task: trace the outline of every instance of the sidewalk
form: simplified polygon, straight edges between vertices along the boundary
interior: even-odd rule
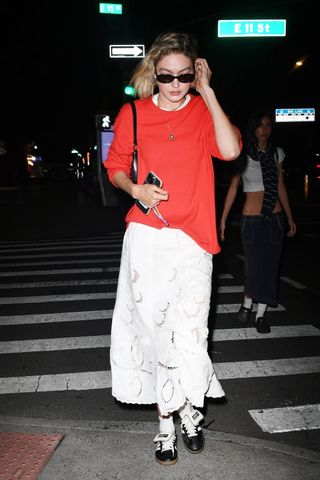
[[[38,419],[28,419],[8,417],[0,417],[0,431],[9,431],[54,434],[61,434],[65,436],[38,477],[38,480],[188,480],[318,480],[320,475],[320,453],[280,444],[276,442],[205,430],[205,450],[199,455],[188,454],[183,445],[178,424],[178,463],[172,466],[161,466],[155,461],[153,438],[157,433],[157,423],[125,422],[113,422],[105,423],[97,422],[57,421]]]

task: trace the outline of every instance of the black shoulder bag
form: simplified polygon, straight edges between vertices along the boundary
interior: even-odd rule
[[[137,184],[138,174],[138,155],[137,134],[137,117],[136,108],[134,102],[135,101],[130,101],[131,109],[132,107],[133,121],[133,144],[132,161],[131,172],[130,176],[133,182]]]

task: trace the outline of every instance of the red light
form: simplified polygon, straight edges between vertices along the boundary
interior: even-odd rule
[[[316,168],[320,168],[320,164],[318,164],[317,163]]]

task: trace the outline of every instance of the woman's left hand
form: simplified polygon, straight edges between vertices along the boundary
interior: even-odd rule
[[[209,86],[212,73],[210,69],[206,59],[198,58],[197,59],[195,63],[195,79],[194,86],[197,92],[201,94],[201,90],[206,87]]]
[[[288,238],[289,237],[293,237],[295,235],[296,231],[296,225],[292,219],[288,219],[288,223],[289,229],[287,233]]]

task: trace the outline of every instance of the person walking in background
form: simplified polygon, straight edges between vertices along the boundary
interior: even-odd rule
[[[286,226],[284,212],[287,218],[288,229],[287,236],[292,237],[296,231],[296,226],[293,220],[282,170],[282,164],[285,154],[282,148],[274,146],[270,140],[272,129],[272,116],[267,112],[262,110],[253,113],[248,119],[246,134],[246,143],[244,151],[245,159],[245,166],[241,173],[235,174],[232,178],[225,200],[220,222],[220,239],[224,241],[227,217],[236,197],[241,178],[245,195],[241,221],[241,237],[244,254],[245,278],[245,293],[243,302],[238,313],[238,320],[245,325],[249,320],[253,302],[258,303],[255,321],[255,327],[259,333],[269,333],[271,329],[265,317],[265,313],[268,305],[277,306],[278,279],[280,259]]]
[[[133,126],[131,106],[127,103],[120,109],[114,127],[115,135],[105,163],[110,182],[127,193],[136,201],[125,217],[127,226],[124,238],[116,301],[112,323],[110,358],[112,373],[112,394],[121,402],[137,404],[158,404],[159,434],[155,437],[157,462],[166,465],[177,462],[177,441],[173,413],[178,412],[181,419],[181,431],[184,444],[192,454],[203,450],[204,440],[200,424],[204,417],[195,407],[203,407],[205,397],[222,397],[224,392],[216,376],[207,351],[208,319],[211,291],[212,255],[219,252],[216,230],[214,192],[214,175],[212,156],[225,160],[234,160],[240,153],[240,132],[229,122],[210,85],[211,71],[205,58],[197,58],[196,39],[190,35],[176,32],[159,35],[133,73],[131,81],[140,99],[134,101],[137,112],[138,174],[137,184],[133,183],[130,176],[132,158]],[[155,184],[144,184],[149,173]]]

